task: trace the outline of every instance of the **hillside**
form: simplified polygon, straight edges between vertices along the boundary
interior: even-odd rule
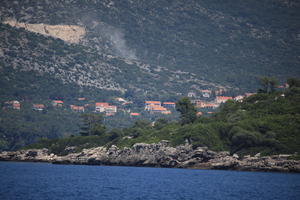
[[[257,88],[257,76],[274,76],[283,81],[288,77],[292,75],[299,77],[300,72],[298,67],[299,63],[298,55],[299,51],[299,2],[292,0],[283,1],[279,0],[247,1],[191,1],[187,3],[179,0],[170,2],[166,1],[114,1],[110,0],[104,1],[77,1],[73,0],[63,1],[33,1],[27,0],[22,2],[14,1],[4,1],[1,5],[1,20],[14,19],[21,23],[59,25],[73,25],[84,27],[86,31],[85,37],[81,39],[80,44],[91,48],[95,51],[130,59],[136,59],[144,63],[156,66],[162,66],[174,71],[179,70],[194,73],[197,78],[212,82],[235,87],[250,89]]]
[[[61,139],[49,140],[44,140],[25,148],[49,148],[53,153],[60,154],[68,153],[68,148],[72,147],[74,151],[80,151],[84,148],[102,146],[107,146],[116,145],[120,148],[125,147],[130,147],[137,143],[157,143],[162,140],[169,140],[173,146],[187,143],[191,144],[194,148],[206,146],[210,149],[218,151],[230,151],[232,154],[237,153],[241,155],[260,153],[264,155],[287,153],[292,154],[300,151],[300,92],[299,88],[294,87],[283,92],[265,93],[260,93],[247,98],[243,102],[229,101],[224,104],[220,111],[209,117],[199,117],[195,122],[187,124],[183,124],[171,122],[161,119],[156,121],[153,127],[150,122],[144,121],[137,121],[134,126],[120,130],[116,129],[110,131],[99,133],[95,132],[96,135],[71,137]]]
[[[170,2],[166,0],[156,1],[87,0],[45,1],[28,0],[20,1],[3,0],[0,5],[0,100],[1,107],[7,101],[18,100],[28,108],[12,114],[10,110],[0,110],[1,120],[0,133],[1,149],[13,149],[33,142],[40,138],[52,138],[78,133],[79,115],[66,110],[56,115],[63,115],[55,120],[55,114],[41,115],[41,121],[34,117],[40,115],[32,111],[31,104],[42,103],[46,104],[55,99],[63,100],[69,105],[76,104],[79,97],[85,97],[91,105],[101,101],[110,102],[118,96],[135,103],[124,112],[143,110],[145,100],[174,101],[191,93],[209,89],[212,93],[222,90],[224,96],[234,96],[248,92],[255,92],[259,85],[258,77],[265,76],[276,77],[282,85],[288,77],[300,77],[299,58],[299,11],[300,4],[297,0],[227,1],[199,1],[193,0],[188,2],[177,0]],[[108,121],[110,127],[127,127],[134,121],[119,112],[117,116]],[[39,126],[48,120],[45,127],[58,126],[54,132]],[[142,117],[155,120],[158,116]],[[40,127],[30,133],[29,128]],[[67,122],[68,126],[62,127]],[[8,115],[10,119],[7,125]]]
[[[71,98],[77,94],[69,94],[65,89],[70,85],[75,88],[81,88],[73,93],[81,91],[82,95],[88,95],[92,89],[100,92],[110,91],[110,97],[116,94],[123,95],[128,91],[132,91],[136,95],[147,96],[176,96],[177,93],[188,91],[191,86],[195,84],[197,88],[205,87],[214,88],[223,88],[223,86],[205,81],[201,79],[197,78],[195,74],[178,70],[172,71],[164,67],[149,65],[137,60],[129,60],[119,57],[107,54],[100,53],[91,48],[76,44],[70,44],[51,37],[45,37],[39,34],[28,32],[23,29],[16,29],[3,23],[0,27],[2,40],[0,44],[2,51],[1,71],[3,84],[1,96],[8,96],[12,97],[11,92],[16,93],[18,90],[23,89],[23,94],[20,98],[34,97],[40,96],[45,99],[53,93],[60,93],[65,98]],[[53,88],[52,82],[61,86]],[[43,97],[38,89],[42,90]],[[62,91],[55,89],[59,87]],[[38,81],[43,80],[44,84]],[[94,95],[94,98],[101,96]]]

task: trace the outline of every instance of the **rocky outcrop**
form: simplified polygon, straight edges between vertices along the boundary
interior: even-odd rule
[[[0,153],[0,160],[3,161],[21,161],[40,162],[50,162],[56,159],[57,157],[56,155],[49,153],[48,149],[44,148],[45,149],[38,149],[22,150],[13,152],[9,152],[3,151],[5,152]]]
[[[5,24],[11,25],[9,26],[20,28],[24,28],[28,31],[41,34],[47,36],[49,36],[63,40],[70,43],[79,43],[82,38],[86,35],[86,31],[84,27],[82,27],[74,25],[58,25],[38,24],[33,24],[17,22],[16,20],[10,19],[3,22]]]
[[[156,167],[183,168],[212,169],[227,169],[234,170],[257,171],[270,171],[293,172],[300,172],[300,161],[292,160],[287,159],[292,155],[281,155],[260,157],[260,155],[252,156],[246,156],[242,158],[235,154],[231,155],[227,152],[215,152],[210,150],[205,147],[199,147],[194,149],[189,145],[183,145],[175,147],[171,147],[167,141],[161,141],[160,143],[152,144],[137,143],[130,148],[124,147],[126,148],[121,149],[114,145],[109,148],[103,147],[84,149],[80,152],[76,153],[73,151],[64,156],[60,156],[52,154],[46,149],[38,149],[24,150],[13,152],[4,152],[0,153],[0,160],[9,161],[32,161],[49,162],[57,164],[76,164],[99,165],[139,166]],[[73,149],[72,147],[68,147],[68,149]]]

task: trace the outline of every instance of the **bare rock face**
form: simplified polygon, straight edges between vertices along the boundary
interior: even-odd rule
[[[15,160],[16,161],[36,161],[49,162],[57,164],[76,164],[99,165],[137,166],[159,167],[180,168],[216,169],[244,170],[245,171],[270,171],[293,172],[300,172],[300,161],[293,160],[289,160],[290,155],[281,155],[260,157],[260,155],[255,155],[254,157],[246,156],[242,159],[236,154],[230,156],[229,152],[214,152],[205,147],[200,147],[193,149],[191,145],[182,145],[175,147],[170,147],[168,141],[161,141],[160,143],[154,144],[137,143],[130,148],[124,147],[126,148],[121,149],[114,145],[109,148],[104,147],[100,147],[85,149],[78,153],[71,151],[66,156],[59,156],[49,153],[48,149],[38,149],[24,150],[13,152],[4,152],[0,153],[0,160],[5,161]],[[72,151],[73,147],[66,147]]]
[[[10,19],[3,22],[5,24],[11,25],[9,26],[20,28],[24,28],[28,31],[41,34],[47,36],[49,36],[63,40],[70,43],[79,43],[84,36],[86,35],[86,31],[84,27],[73,25],[58,25],[38,24],[32,24],[17,22],[16,20]]]
[[[0,153],[0,160],[3,161],[23,161],[42,162],[50,162],[55,159],[57,158],[57,156],[53,154],[50,154],[48,150],[48,149],[43,148],[45,149],[37,149],[23,150],[12,152],[4,152]]]

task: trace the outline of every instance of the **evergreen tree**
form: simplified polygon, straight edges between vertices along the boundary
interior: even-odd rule
[[[274,92],[276,87],[278,83],[276,79],[273,77],[261,77],[260,80],[261,86],[262,84],[263,89],[258,90],[261,92],[267,93],[271,93]]]
[[[103,124],[103,116],[100,114],[81,114],[82,124],[80,128],[80,135],[84,136],[93,135],[100,135],[104,133],[105,133],[106,128],[105,127]]]
[[[197,112],[196,109],[189,99],[188,97],[184,97],[182,98],[176,102],[176,110],[181,113],[181,124],[186,124],[193,123],[196,119],[197,118],[196,115]]]
[[[288,78],[287,81],[288,86],[289,84],[289,88],[298,87],[300,87],[300,80],[295,78]]]

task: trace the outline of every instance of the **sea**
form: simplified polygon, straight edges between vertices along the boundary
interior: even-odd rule
[[[0,162],[0,200],[52,200],[61,199],[68,200],[85,199],[90,200],[94,199],[105,200],[211,200],[278,200],[300,200],[300,174],[294,173],[252,172],[209,170],[181,169],[135,167],[99,166],[73,165],[58,165],[47,163],[13,162]]]

